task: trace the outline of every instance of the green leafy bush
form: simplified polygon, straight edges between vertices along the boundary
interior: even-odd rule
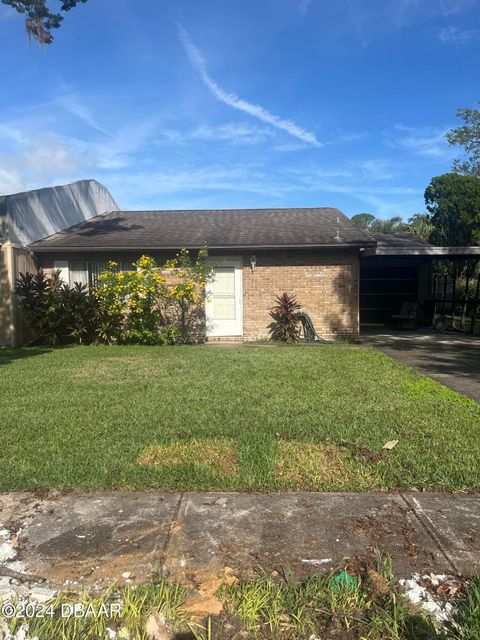
[[[33,332],[40,341],[55,345],[70,342],[81,344],[91,342],[93,335],[94,315],[94,302],[85,285],[76,282],[72,289],[60,280],[59,271],[54,271],[49,278],[42,270],[35,274],[27,273],[21,273],[16,283],[16,293]]]

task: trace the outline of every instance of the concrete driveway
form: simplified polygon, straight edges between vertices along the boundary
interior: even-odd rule
[[[480,403],[480,337],[476,337],[466,334],[446,334],[421,331],[400,332],[368,335],[362,336],[362,343],[377,348],[390,356],[411,366],[448,387],[472,398]]]

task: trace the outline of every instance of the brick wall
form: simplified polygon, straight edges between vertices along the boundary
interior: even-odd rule
[[[299,302],[311,317],[318,334],[325,337],[341,337],[350,338],[358,336],[358,307],[359,261],[357,250],[338,250],[286,251],[256,251],[257,261],[256,269],[253,273],[250,266],[250,253],[243,255],[243,292],[244,338],[249,340],[269,337],[268,326],[271,321],[269,310],[273,305],[275,296],[284,292],[296,294]],[[132,261],[139,257],[125,254],[107,255],[108,259]],[[53,267],[53,258],[45,256],[42,260],[45,270]],[[93,254],[88,256],[75,255],[75,259],[94,258]],[[70,258],[73,256],[63,255],[59,259]],[[166,257],[158,255],[159,260],[163,261]],[[146,251],[150,256],[155,253]],[[217,341],[211,337],[209,341]]]
[[[341,337],[350,338],[358,336],[358,312],[359,260],[357,250],[334,251],[324,251],[319,250],[308,252],[283,252],[257,253],[257,264],[254,272],[251,269],[249,256],[244,256],[243,279],[244,339],[256,339],[268,336],[268,326],[271,320],[269,313],[275,296],[284,292],[295,294],[302,307],[310,316],[319,335],[325,337]]]

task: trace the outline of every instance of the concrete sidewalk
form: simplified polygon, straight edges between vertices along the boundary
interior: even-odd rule
[[[110,583],[112,579],[142,581],[151,572],[160,568],[169,575],[200,590],[209,582],[217,586],[223,577],[248,575],[261,568],[267,571],[289,568],[299,577],[321,570],[332,569],[359,556],[372,558],[375,548],[391,556],[396,574],[405,578],[415,571],[442,572],[468,575],[480,570],[480,497],[429,493],[282,493],[260,494],[143,491],[139,492],[107,492],[48,494],[42,497],[26,493],[0,494],[0,528],[7,529],[17,551],[17,557],[4,563],[5,568],[38,575],[57,587],[75,584],[98,587]]]

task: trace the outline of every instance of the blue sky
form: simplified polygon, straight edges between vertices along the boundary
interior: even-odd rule
[[[68,13],[51,46],[43,49],[26,38],[22,17],[0,3],[0,37],[2,44],[0,108],[0,194],[92,177],[106,185],[122,208],[212,208],[290,206],[337,206],[350,216],[365,210],[381,217],[408,216],[424,209],[423,192],[431,177],[447,171],[458,151],[447,146],[444,133],[457,123],[456,109],[480,101],[480,0],[470,0],[142,0],[91,0]]]

